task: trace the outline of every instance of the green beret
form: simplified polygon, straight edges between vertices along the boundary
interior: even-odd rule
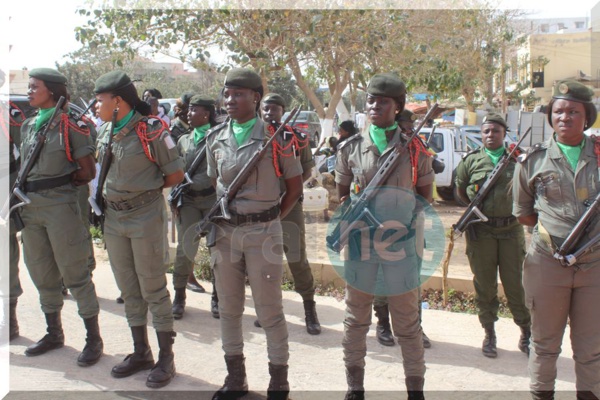
[[[57,70],[49,68],[38,68],[32,69],[29,73],[29,77],[31,77],[42,80],[42,81],[47,82],[56,83],[66,85],[67,83],[67,78]]]
[[[95,85],[94,91],[97,95],[99,93],[114,92],[127,86],[128,85],[132,84],[132,82],[128,75],[122,71],[116,70],[107,73],[101,76],[96,80]]]
[[[229,86],[252,89],[252,90],[257,91],[258,89],[262,89],[262,80],[260,76],[255,72],[249,69],[243,68],[235,68],[228,71],[225,79],[224,86]]]
[[[406,87],[404,83],[397,75],[389,73],[382,74],[378,74],[373,76],[370,81],[367,88],[367,93],[375,96],[379,96],[395,98],[406,94]]]
[[[555,85],[553,89],[553,98],[560,99],[570,100],[578,102],[591,102],[594,94],[593,90],[585,85],[579,82],[572,80],[562,80]]]
[[[186,105],[188,105],[190,104],[190,100],[195,96],[195,94],[190,92],[185,92],[187,93],[182,94],[180,98],[182,103]]]
[[[262,100],[263,103],[271,103],[279,105],[283,107],[284,109],[286,106],[285,101],[282,96],[276,93],[268,93]]]
[[[191,106],[214,106],[215,104],[215,100],[207,96],[201,95],[195,95],[190,99],[189,104]]]
[[[407,109],[404,109],[400,114],[400,121],[402,121],[413,122],[417,120],[417,116],[411,111]]]
[[[483,120],[482,125],[486,123],[496,123],[504,127],[505,130],[508,130],[508,127],[504,118],[500,115],[496,113],[491,113],[487,115],[486,115]]]

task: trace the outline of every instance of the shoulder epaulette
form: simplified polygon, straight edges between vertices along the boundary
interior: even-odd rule
[[[476,148],[462,155],[461,159],[465,159],[470,155],[478,153],[480,150],[480,148]]]
[[[349,137],[349,138],[342,142],[341,145],[339,145],[337,149],[338,151],[345,147],[350,143],[358,140],[362,140],[364,138],[359,134],[358,133],[354,135]]]
[[[213,134],[227,126],[228,120],[228,119],[223,122],[207,130],[206,135],[207,138]]]
[[[528,149],[525,153],[521,154],[517,159],[519,163],[523,163],[524,162],[533,154],[539,151],[546,150],[547,150],[547,146],[545,142],[539,142],[534,145]]]

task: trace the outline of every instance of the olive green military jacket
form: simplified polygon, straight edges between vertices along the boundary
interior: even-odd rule
[[[113,137],[113,160],[109,170],[103,190],[104,197],[109,201],[118,202],[131,199],[146,191],[163,188],[164,183],[164,176],[170,175],[183,168],[183,162],[172,139],[168,130],[159,118],[153,117],[145,117],[136,112],[131,120]],[[110,131],[111,121],[101,126],[98,136],[99,155],[98,160],[102,163]],[[143,132],[142,127],[147,128],[144,136],[148,144],[146,149],[143,145],[138,132]]]
[[[515,216],[520,217],[538,214],[538,225],[534,230],[532,244],[537,250],[553,253],[555,246],[560,246],[586,210],[585,200],[593,200],[600,190],[600,182],[598,172],[597,157],[594,151],[594,140],[585,135],[585,142],[575,171],[573,171],[569,163],[557,145],[555,138],[534,146],[521,160],[516,169],[513,189],[514,197],[513,212]],[[600,246],[597,245],[593,252],[579,259],[579,266],[584,269],[594,266],[600,266]],[[581,241],[582,244],[600,232],[600,217],[597,213],[590,223],[590,228]]]
[[[276,141],[278,148],[286,148],[283,154],[277,154],[277,162],[275,163],[272,149],[266,152],[230,204],[230,209],[235,213],[244,215],[263,212],[279,204],[281,194],[279,177],[276,172],[276,168],[281,172],[281,176],[284,180],[292,178],[302,174],[302,167],[299,159],[295,157],[291,148],[281,135],[273,139],[272,147]],[[208,167],[207,172],[208,176],[217,180],[217,196],[221,196],[242,169],[270,136],[268,125],[258,118],[246,143],[238,146],[231,127],[231,122],[225,125],[207,137],[207,153]]]
[[[492,171],[495,167],[493,163],[483,147],[479,149],[469,153],[462,159],[456,169],[456,176],[455,183],[458,188],[466,191],[469,200],[473,200],[479,190],[483,185]],[[508,217],[512,215],[512,181],[514,174],[516,163],[516,159],[511,159],[508,165],[503,172],[484,200],[480,209],[488,218],[503,217]]]
[[[59,115],[55,118],[49,130],[40,156],[27,177],[27,182],[59,177],[71,174],[79,167],[76,160],[94,153],[95,147],[91,135],[90,127],[74,113],[66,113],[61,110]],[[77,188],[70,184],[51,189],[28,193],[28,196],[36,206],[46,206],[75,201],[77,194]],[[21,154],[24,159],[36,141],[37,133],[35,126],[36,115],[24,121],[21,127]]]

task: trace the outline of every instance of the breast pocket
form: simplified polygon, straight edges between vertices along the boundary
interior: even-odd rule
[[[534,184],[537,197],[542,198],[549,202],[556,202],[561,201],[561,195],[560,180],[559,176],[555,173],[551,172],[551,173],[542,174],[535,178],[535,182]]]
[[[467,188],[467,194],[470,199],[474,198],[484,184],[487,179],[487,174],[484,172],[475,172],[471,177],[469,182],[469,186]]]

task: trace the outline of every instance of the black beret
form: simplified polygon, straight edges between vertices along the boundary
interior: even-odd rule
[[[260,76],[255,72],[249,69],[243,68],[235,68],[228,71],[226,75],[224,86],[229,86],[245,88],[251,89],[257,91],[258,89],[262,89],[262,80]]]
[[[99,93],[114,92],[127,86],[133,83],[132,82],[128,75],[124,72],[119,70],[115,70],[107,73],[101,76],[96,80],[95,85],[94,91],[97,95]]]
[[[214,106],[215,104],[215,100],[207,96],[201,95],[195,95],[190,99],[189,104],[191,106]]]
[[[49,68],[36,68],[29,71],[29,76],[47,82],[56,83],[66,85],[67,83],[67,78],[57,70]]]
[[[268,93],[262,100],[263,103],[273,103],[281,106],[284,108],[286,107],[285,102],[285,101],[282,96],[276,93]]]
[[[180,98],[182,103],[185,105],[189,105],[190,104],[190,100],[195,96],[195,94],[190,92],[185,92],[187,93],[182,94]]]
[[[587,103],[592,101],[594,93],[592,89],[581,83],[574,80],[562,80],[555,85],[553,89],[553,98],[560,99],[570,100],[574,101]]]
[[[417,116],[411,111],[407,109],[404,109],[400,114],[400,121],[402,121],[413,122],[417,120]]]
[[[376,96],[381,96],[395,98],[406,94],[406,87],[404,83],[397,75],[389,73],[382,74],[378,74],[373,76],[370,81],[367,88],[367,93]]]
[[[486,115],[483,120],[482,125],[486,123],[492,123],[490,122],[496,123],[504,127],[505,130],[508,130],[508,127],[504,118],[500,115],[496,113],[491,113],[487,115]]]

